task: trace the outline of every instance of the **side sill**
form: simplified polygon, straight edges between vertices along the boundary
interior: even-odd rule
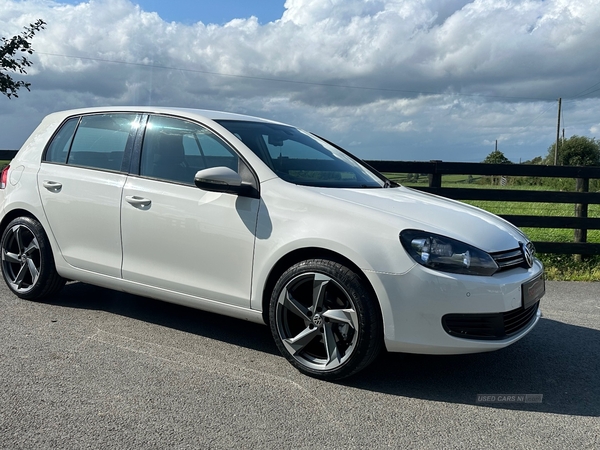
[[[172,291],[122,279],[71,267],[66,267],[62,266],[57,268],[58,272],[65,278],[82,282],[97,286],[163,301],[244,320],[265,325],[261,311],[254,310],[226,304],[216,301],[193,296]]]

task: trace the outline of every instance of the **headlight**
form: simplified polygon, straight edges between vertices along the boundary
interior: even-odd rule
[[[443,236],[418,230],[405,230],[400,233],[400,241],[407,252],[416,262],[426,267],[436,270],[447,272],[472,275],[489,276],[494,274],[498,270],[498,266],[489,254],[468,244]]]

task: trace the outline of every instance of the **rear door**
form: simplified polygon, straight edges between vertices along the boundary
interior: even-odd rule
[[[120,218],[121,195],[127,176],[123,169],[125,157],[131,150],[139,118],[136,114],[126,113],[94,114],[72,118],[65,122],[51,142],[44,156],[38,176],[38,186],[44,210],[52,232],[66,261],[75,267],[110,276],[121,277],[122,250],[121,245]]]

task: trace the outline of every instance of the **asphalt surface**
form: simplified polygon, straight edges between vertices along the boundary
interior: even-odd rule
[[[426,356],[383,354],[370,368],[342,384],[322,382],[299,374],[278,354],[267,327],[73,282],[51,303],[28,302],[14,297],[3,284],[0,288],[0,449],[78,449],[329,448],[429,448],[600,449],[600,284],[548,282],[542,306],[544,316],[534,331],[512,347],[493,353],[461,356]],[[542,394],[541,403],[477,403],[478,395]]]

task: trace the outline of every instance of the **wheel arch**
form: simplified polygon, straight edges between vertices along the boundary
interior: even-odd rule
[[[262,315],[265,323],[269,325],[269,307],[271,294],[278,280],[287,269],[299,262],[310,259],[325,259],[337,262],[345,266],[350,269],[358,275],[364,283],[365,287],[369,290],[375,302],[380,322],[383,324],[381,306],[375,290],[368,278],[360,268],[351,260],[345,256],[334,251],[317,247],[306,247],[293,250],[279,259],[270,271],[264,286],[262,294]]]
[[[40,221],[34,214],[27,210],[19,208],[16,208],[6,213],[0,222],[0,237],[3,234],[8,224],[13,220],[18,217],[29,217],[41,223]]]
[[[42,225],[35,215],[24,209],[16,208],[5,215],[0,223],[0,230],[2,234],[2,274],[9,289],[20,298],[31,300],[41,300],[56,294],[61,290],[66,281],[57,271],[50,240]],[[22,232],[18,233],[24,227],[27,231],[24,237]],[[16,224],[11,230],[7,227],[12,223]],[[13,252],[12,257],[8,258],[9,252]],[[14,242],[18,239],[18,245]]]

